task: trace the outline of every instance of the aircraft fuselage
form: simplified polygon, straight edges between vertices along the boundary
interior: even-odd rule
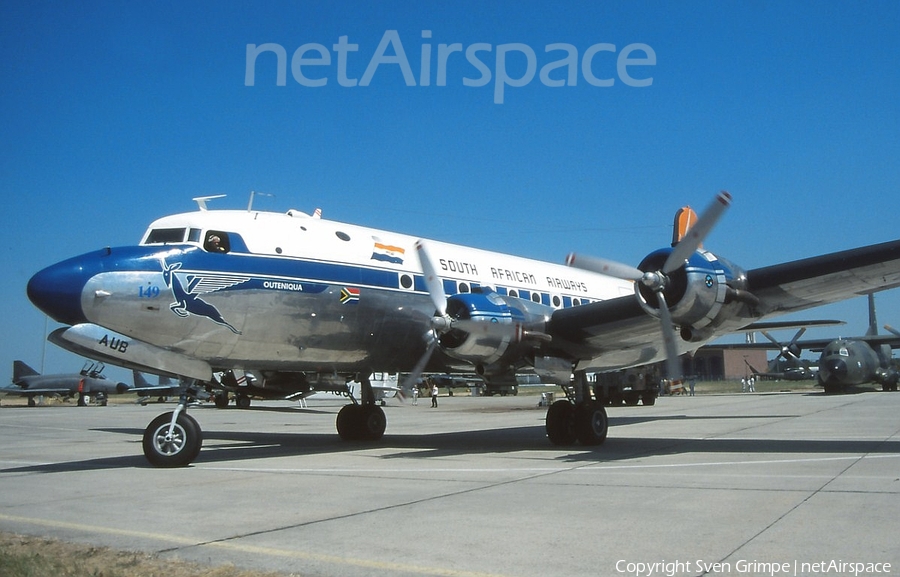
[[[27,288],[31,300],[56,320],[75,327],[55,343],[81,337],[79,352],[103,352],[103,360],[137,369],[147,366],[139,355],[142,348],[160,352],[155,369],[208,381],[210,371],[234,368],[295,371],[338,372],[370,371],[393,372],[408,370],[425,351],[435,311],[424,280],[413,237],[314,218],[296,211],[280,214],[261,212],[204,210],[165,217],[152,223],[138,246],[105,249],[69,259],[35,274]],[[522,299],[517,321],[541,326],[554,310],[635,293],[633,283],[558,265],[432,241],[427,243],[447,295],[470,295],[486,292]],[[429,370],[442,371],[470,365],[446,354],[434,355]],[[489,322],[512,323],[509,313],[498,312]],[[220,239],[217,248],[208,244],[212,235]]]
[[[887,355],[880,354],[867,343],[861,340],[845,339],[838,339],[828,344],[820,355],[818,377],[820,383],[824,385],[827,392],[838,392],[848,387],[865,383],[874,382],[884,385],[896,386],[897,380],[897,372],[891,368],[890,350],[888,346]]]

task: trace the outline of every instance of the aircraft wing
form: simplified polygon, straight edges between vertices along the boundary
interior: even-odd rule
[[[779,350],[782,345],[766,341],[767,342],[747,343],[729,343],[705,345],[703,349],[725,349],[729,350],[744,349],[750,349]],[[882,345],[888,345],[892,348],[900,348],[900,337],[893,335],[866,335],[864,336],[846,337],[849,340],[865,342],[874,347]],[[802,350],[816,352],[823,350],[831,343],[842,338],[840,337],[799,340],[793,343]]]
[[[24,388],[17,386],[11,386],[9,387],[0,388],[0,393],[8,395],[28,396],[47,395],[64,395],[76,392],[76,388],[66,386],[54,387]]]
[[[751,270],[747,274],[749,291],[761,300],[756,309],[761,318],[804,310],[848,298],[900,286],[900,240],[884,243]]]
[[[747,305],[744,315],[730,320],[709,338],[746,330],[759,322],[776,316],[795,312],[853,297],[900,286],[900,240],[749,270],[746,274],[746,290],[759,301]],[[557,310],[552,314],[547,330],[553,339],[547,351],[571,357],[594,360],[593,367],[605,369],[630,366],[657,361],[663,354],[659,320],[645,313],[636,296],[631,295],[585,305]]]
[[[128,393],[135,393],[140,396],[154,396],[158,395],[165,396],[171,396],[180,392],[182,388],[177,385],[158,385],[156,386],[149,386],[129,389]]]

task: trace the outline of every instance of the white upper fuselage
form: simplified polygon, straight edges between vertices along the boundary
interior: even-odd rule
[[[416,287],[403,278],[422,274],[422,268],[415,251],[416,237],[316,218],[295,210],[284,213],[232,210],[210,210],[178,214],[160,218],[151,224],[140,243],[146,245],[154,231],[164,229],[184,229],[186,242],[201,247],[211,231],[240,236],[246,246],[246,254],[261,258],[280,259],[298,259],[398,272],[397,291],[416,292]],[[469,292],[473,286],[489,287],[496,291],[558,308],[633,294],[633,283],[556,264],[436,241],[424,241],[434,261],[437,274],[445,281],[453,281],[448,294]],[[229,252],[242,253],[243,249],[231,245]],[[191,229],[198,231],[191,236]]]

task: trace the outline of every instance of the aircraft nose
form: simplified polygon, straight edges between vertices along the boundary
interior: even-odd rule
[[[826,382],[841,383],[846,379],[848,372],[848,368],[846,362],[841,359],[828,359],[820,371],[824,369],[826,373],[823,380]]]
[[[57,322],[72,325],[87,322],[82,309],[82,290],[86,282],[96,273],[96,265],[92,266],[91,259],[84,255],[49,266],[32,276],[27,285],[27,295],[34,305]]]

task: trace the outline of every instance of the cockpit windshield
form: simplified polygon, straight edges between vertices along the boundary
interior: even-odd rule
[[[188,228],[162,227],[150,229],[142,243],[144,245],[192,244],[203,248],[206,252],[215,253],[228,253],[235,249],[242,253],[247,250],[239,235],[220,230],[205,230],[193,227]]]
[[[144,244],[172,244],[184,242],[186,230],[185,228],[163,228],[151,230]]]
[[[186,228],[159,228],[157,229],[151,229],[143,244],[147,245],[156,244],[177,244],[186,242],[195,243],[200,243],[200,229],[196,228],[184,229]],[[187,233],[187,239],[184,238]]]

